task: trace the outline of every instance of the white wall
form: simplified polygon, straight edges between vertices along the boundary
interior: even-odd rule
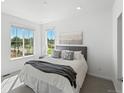
[[[55,26],[55,30],[58,32],[64,32],[69,31],[73,33],[73,32],[78,31],[83,31],[83,39],[84,45],[87,45],[88,49],[88,63],[87,61],[89,68],[88,74],[89,73],[96,76],[112,80],[113,74],[114,74],[113,69],[112,50],[113,52],[112,47],[112,11],[106,11],[108,12],[91,13],[87,14],[76,12],[80,14],[78,14],[72,17],[68,18],[64,20],[57,21],[46,24],[44,24],[43,28],[44,30],[52,26]]]
[[[38,58],[39,55],[41,55],[41,33],[40,33],[42,29],[41,25],[36,24],[26,20],[22,19],[12,16],[8,15],[4,13],[2,13],[2,17],[1,20],[2,18],[1,33],[1,46],[2,44],[1,48],[2,52],[1,50],[1,56],[2,54],[1,58],[2,72],[1,71],[2,75],[13,72],[14,71],[18,70],[22,68],[25,61],[26,62],[28,60],[36,58]],[[30,27],[30,28],[34,29],[34,43],[35,41],[34,52],[35,50],[34,56],[20,59],[14,60],[10,60],[10,46],[11,48],[10,44],[11,46],[10,42],[11,38],[10,40],[10,26],[13,24],[15,24],[26,27]]]
[[[113,79],[116,90],[116,91],[120,91],[121,87],[120,85],[121,85],[119,81],[117,79],[117,75],[118,77],[117,72],[117,68],[118,70],[117,65],[118,67],[117,62],[117,20],[118,16],[122,13],[123,9],[123,0],[115,0],[115,2],[113,8],[113,49],[114,63],[114,74],[115,72],[114,77]]]

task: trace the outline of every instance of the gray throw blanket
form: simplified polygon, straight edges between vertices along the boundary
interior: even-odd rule
[[[76,77],[77,73],[71,68],[73,67],[63,65],[59,65],[50,63],[37,60],[32,60],[27,62],[24,64],[29,64],[38,69],[44,72],[49,73],[53,73],[61,75],[67,78],[70,82],[71,86],[75,86],[73,87],[76,88]]]

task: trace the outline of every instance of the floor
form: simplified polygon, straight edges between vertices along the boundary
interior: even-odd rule
[[[116,93],[115,90],[114,86],[112,82],[112,81],[107,80],[100,78],[95,77],[90,75],[87,75],[82,87],[80,93]]]
[[[89,75],[87,75],[82,87],[80,93],[116,93],[115,90],[115,89],[112,82],[104,79],[99,78]],[[28,87],[23,84],[20,84],[20,82],[18,82],[18,79],[15,84],[17,86],[13,88],[12,91],[8,92],[11,93],[34,93],[32,89]],[[9,77],[13,79],[10,80],[14,79],[13,80],[15,79],[16,81],[16,75],[14,78],[11,77]],[[4,89],[3,92],[5,93]]]

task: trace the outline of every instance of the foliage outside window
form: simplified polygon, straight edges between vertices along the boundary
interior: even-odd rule
[[[51,30],[47,31],[47,46],[48,44],[47,54],[50,56],[51,55],[55,45],[55,31]]]
[[[34,43],[33,38],[33,31],[29,29],[22,28],[14,26],[11,26],[11,58],[15,58],[22,57],[26,56],[33,55],[33,46],[34,48],[33,43]]]

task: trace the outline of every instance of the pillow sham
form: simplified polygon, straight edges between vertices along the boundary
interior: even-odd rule
[[[63,50],[61,55],[61,59],[62,58],[66,60],[73,60],[74,58],[74,51],[64,50]]]
[[[74,59],[80,59],[81,57],[81,52],[83,51],[74,51]]]
[[[61,51],[59,50],[53,50],[52,57],[55,58],[61,58]]]

